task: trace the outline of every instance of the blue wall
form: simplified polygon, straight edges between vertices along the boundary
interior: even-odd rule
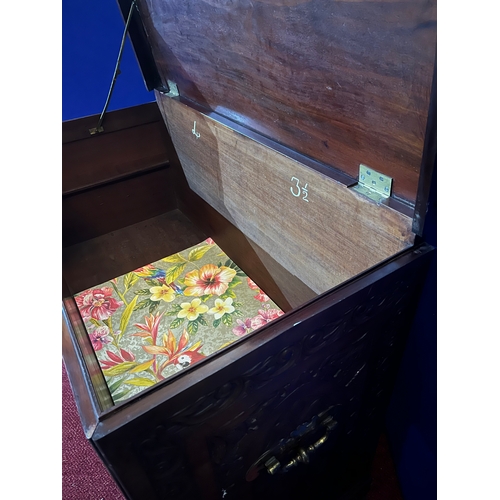
[[[104,106],[114,71],[124,28],[124,23],[116,0],[63,0],[62,53],[63,70],[62,75],[62,99],[63,121],[95,114],[100,114]],[[114,110],[154,101],[154,93],[147,91],[129,39],[127,39],[121,63],[121,73],[117,80],[108,110]]]
[[[387,415],[386,425],[392,453],[405,500],[432,500],[437,498],[437,285],[437,260],[436,255],[431,264],[424,286],[421,299],[413,327],[410,333]],[[437,248],[437,210],[436,175],[435,173],[429,198],[429,207],[425,222],[423,237],[425,241]]]

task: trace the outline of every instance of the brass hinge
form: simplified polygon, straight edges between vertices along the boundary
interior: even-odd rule
[[[388,176],[376,171],[360,163],[359,170],[358,184],[352,186],[352,189],[366,196],[376,202],[381,203],[390,197],[393,179]]]
[[[178,97],[179,95],[178,87],[177,87],[176,83],[169,80],[167,82],[168,86],[168,90],[164,87],[156,89],[162,94],[168,97]]]

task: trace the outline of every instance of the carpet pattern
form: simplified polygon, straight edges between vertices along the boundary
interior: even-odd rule
[[[75,403],[66,371],[63,363],[62,372],[62,500],[125,500],[123,495],[100,460],[97,454],[85,437]],[[372,471],[372,486],[365,500],[403,500],[398,482],[394,465],[392,461],[386,436],[382,435],[378,447]]]

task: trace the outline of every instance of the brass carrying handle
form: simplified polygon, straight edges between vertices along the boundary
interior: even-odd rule
[[[310,454],[314,452],[325,443],[328,439],[332,430],[337,426],[338,422],[330,415],[320,423],[326,428],[325,434],[315,442],[305,448],[301,447],[298,448],[296,456],[283,465],[280,462],[274,455],[270,456],[274,450],[267,450],[248,470],[246,476],[247,481],[253,481],[259,475],[259,471],[264,469],[271,475],[286,473],[291,469],[302,463],[307,465],[310,460]]]
[[[305,449],[299,448],[296,456],[282,467],[280,462],[273,456],[266,461],[264,465],[268,473],[272,475],[279,473],[285,473],[302,463],[307,464],[309,463],[309,454],[315,451],[326,442],[330,434],[330,433],[337,424],[332,417],[328,417],[323,423],[326,427],[326,431],[324,435],[314,443],[309,446]]]

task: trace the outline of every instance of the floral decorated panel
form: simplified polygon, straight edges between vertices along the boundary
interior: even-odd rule
[[[75,295],[75,299],[114,402],[122,401],[192,365],[284,314],[274,303],[210,238],[197,245]]]

